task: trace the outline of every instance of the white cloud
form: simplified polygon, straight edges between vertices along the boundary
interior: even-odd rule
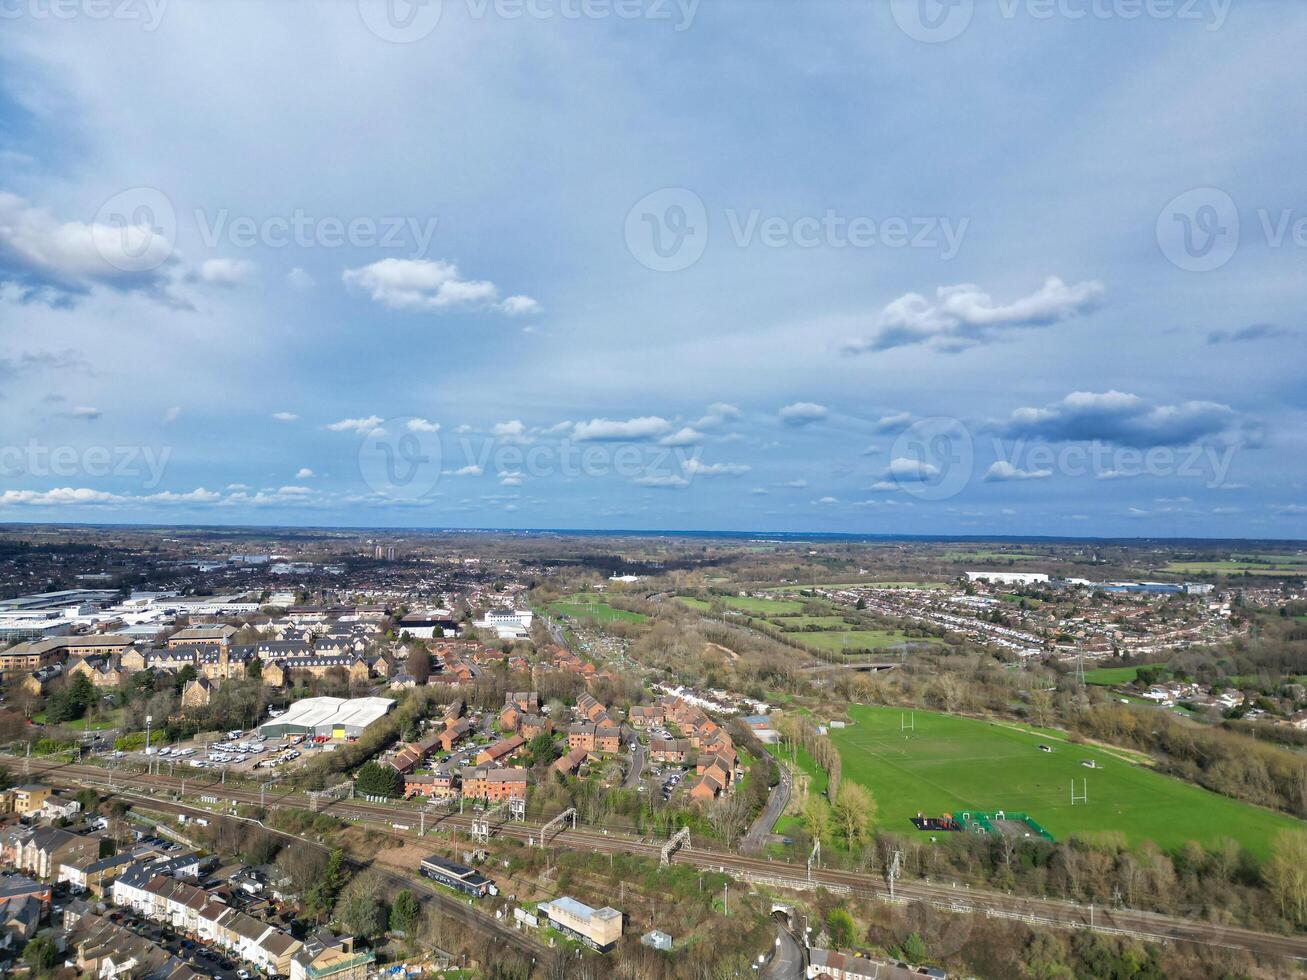
[[[438,432],[440,428],[440,424],[421,418],[412,418],[407,421],[406,428],[410,431],[424,433],[434,433]]]
[[[72,417],[81,419],[92,420],[100,418],[102,414],[101,410],[97,408],[89,406],[76,406],[71,409],[69,413]]]
[[[272,414],[272,419],[284,422],[289,422],[297,420],[299,418],[298,414],[286,411],[280,411]]]
[[[379,416],[374,415],[366,417],[343,419],[325,426],[329,430],[339,432],[346,432],[350,431],[362,433],[368,433],[374,431],[384,420]]]
[[[686,487],[690,484],[687,479],[678,475],[673,474],[669,475],[654,475],[638,477],[633,480],[635,484],[648,487],[668,489],[677,489]]]
[[[726,421],[738,418],[741,413],[739,408],[731,403],[717,402],[708,406],[705,415],[691,423],[691,427],[700,429],[717,427]]]
[[[703,442],[705,435],[694,428],[687,426],[663,437],[659,440],[659,444],[665,446],[681,446],[694,445]]]
[[[251,279],[257,270],[253,262],[246,260],[223,258],[215,258],[204,261],[200,266],[198,275],[200,280],[211,285],[232,286],[241,284]]]
[[[904,411],[884,416],[877,420],[873,427],[874,431],[882,433],[898,430],[908,425],[912,420],[911,413]]]
[[[794,489],[804,489],[808,487],[808,480],[801,478],[797,478],[777,485],[783,488]]]
[[[528,315],[540,312],[541,308],[539,303],[531,297],[522,295],[514,295],[506,298],[500,306],[505,313],[511,316]]]
[[[826,419],[829,413],[827,407],[811,402],[796,402],[780,409],[778,413],[780,420],[785,424],[791,426],[803,426]]]
[[[707,464],[695,458],[682,462],[682,468],[685,473],[694,476],[716,476],[725,475],[736,476],[745,474],[751,470],[750,466],[742,464],[727,463]]]
[[[664,435],[672,426],[664,417],[647,416],[625,420],[593,419],[587,422],[577,422],[573,428],[573,438],[577,441],[635,441],[654,438]]]
[[[300,267],[295,267],[287,273],[286,278],[289,285],[298,290],[307,290],[312,288],[317,284],[312,276]]]
[[[904,457],[895,457],[883,473],[884,478],[902,482],[922,482],[932,479],[940,474],[939,468],[931,463],[916,459]]]
[[[314,478],[316,475],[312,469],[307,467],[302,467],[296,472],[295,477],[297,479],[307,479]]]
[[[181,406],[174,405],[166,410],[162,417],[162,421],[165,423],[170,423],[178,419],[182,411]]]
[[[529,440],[527,428],[523,422],[515,419],[494,424],[491,429],[492,436],[507,442],[524,442]]]
[[[1035,470],[1022,470],[1006,460],[1000,460],[993,463],[985,473],[983,479],[990,482],[1001,482],[1040,479],[1045,479],[1052,476],[1052,471],[1047,469]]]
[[[179,260],[173,253],[173,243],[143,216],[119,228],[106,224],[56,220],[47,210],[30,205],[24,198],[0,191],[0,283],[16,286],[20,300],[43,302],[53,306],[68,305],[100,286],[121,292],[135,292],[152,296],[173,306],[184,305],[168,292],[175,280]]]
[[[486,280],[470,280],[462,278],[455,264],[439,260],[387,258],[360,268],[346,270],[342,277],[347,286],[367,293],[371,299],[389,309],[398,311],[443,312],[461,310],[496,309],[514,316],[535,312],[540,308],[530,296],[514,295],[500,304],[496,284]]]
[[[519,486],[523,483],[522,473],[513,471],[508,471],[500,474],[499,479],[500,486]]]
[[[814,501],[814,504],[821,506],[829,506],[838,504],[839,502],[838,498],[831,496],[824,496]]]
[[[453,476],[458,477],[481,476],[483,473],[483,469],[480,465],[469,464],[451,472]]]
[[[1057,276],[1049,276],[1037,291],[1006,304],[996,304],[990,296],[971,283],[938,287],[933,301],[917,293],[908,293],[889,303],[876,318],[874,333],[868,337],[849,341],[844,346],[845,352],[858,353],[922,344],[941,350],[955,351],[994,339],[1004,330],[1049,326],[1093,311],[1100,306],[1105,290],[1103,283],[1093,280],[1067,285]]]

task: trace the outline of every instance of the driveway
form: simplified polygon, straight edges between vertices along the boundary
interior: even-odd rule
[[[623,784],[624,788],[632,789],[639,785],[644,770],[647,753],[646,747],[637,740],[631,752],[631,763],[629,767]],[[631,734],[627,739],[636,737]]]

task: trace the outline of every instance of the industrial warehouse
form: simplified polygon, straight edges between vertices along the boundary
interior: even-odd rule
[[[314,697],[295,701],[284,714],[271,718],[258,727],[259,734],[266,738],[278,738],[289,735],[317,736],[331,738],[358,738],[372,724],[387,714],[395,705],[395,699],[376,697],[347,699],[331,697]]]

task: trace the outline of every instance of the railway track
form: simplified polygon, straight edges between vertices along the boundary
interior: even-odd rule
[[[1307,960],[1307,937],[1283,935],[1153,913],[1080,905],[1072,902],[1022,897],[989,890],[936,883],[900,880],[893,891],[895,901],[921,901],[956,912],[969,912],[1057,927],[1120,933],[1155,942],[1184,942],[1209,947],[1239,949],[1265,955]],[[697,849],[679,851],[672,858],[679,863],[791,887],[828,887],[861,897],[890,900],[889,888],[881,877],[861,872],[815,869],[722,851]],[[581,829],[560,831],[549,846],[606,853],[627,853],[657,859],[663,844],[626,835]],[[377,803],[343,799],[323,806],[322,812],[359,821],[412,843],[414,832],[398,830],[392,824],[411,821],[412,813]],[[53,781],[60,778],[101,788],[111,782],[109,772],[101,767],[31,760],[31,770]],[[182,779],[170,776],[115,773],[112,779],[135,794],[158,800],[158,792],[180,792]],[[259,793],[186,779],[188,794],[213,796],[222,801],[260,805]],[[496,835],[523,841],[539,837],[538,825],[508,822],[496,827]],[[451,827],[470,830],[472,815],[431,813],[427,829]],[[266,796],[262,806],[307,808],[307,800],[301,794],[289,792],[276,797]]]
[[[391,887],[392,894],[404,889],[414,893],[422,900],[438,907],[443,914],[476,931],[503,942],[534,959],[547,955],[550,951],[544,944],[508,925],[423,881],[352,858],[344,860],[353,871],[369,868]],[[212,810],[165,799],[133,789],[122,788],[112,791],[116,796],[145,804],[153,809],[168,813],[213,816]],[[302,843],[325,851],[330,849],[325,845],[289,832],[269,827],[259,821],[252,821],[269,834],[284,840]]]

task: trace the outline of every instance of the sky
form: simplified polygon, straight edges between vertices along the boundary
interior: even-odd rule
[[[1265,0],[430,0],[2,0],[0,59],[0,521],[813,531],[867,533],[1307,538],[1307,186],[1300,177],[1307,144],[1307,7]]]

